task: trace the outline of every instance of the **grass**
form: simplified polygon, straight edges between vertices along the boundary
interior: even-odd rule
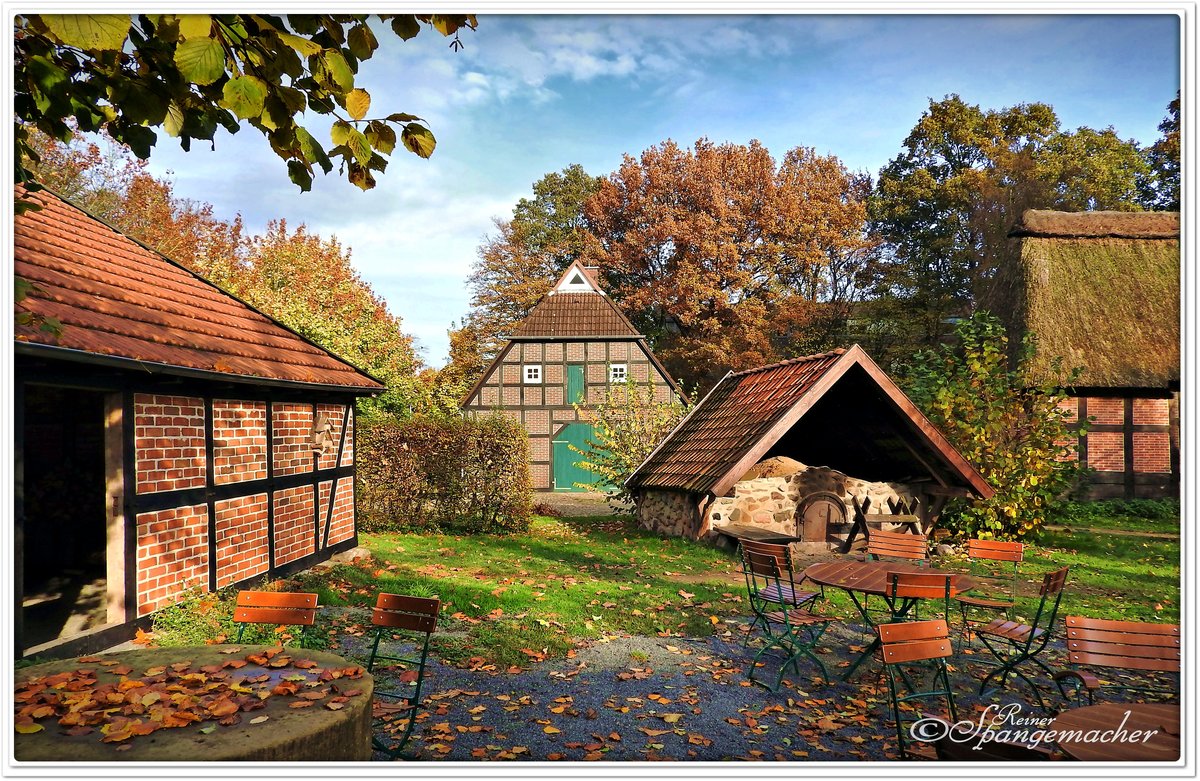
[[[1064,502],[1055,507],[1048,515],[1048,523],[1073,529],[1098,529],[1156,533],[1178,534],[1180,523],[1180,506],[1177,500],[1107,500],[1095,502]]]
[[[731,552],[687,540],[661,538],[640,530],[630,519],[604,516],[577,518],[536,518],[530,533],[499,537],[424,533],[360,535],[360,542],[372,552],[372,559],[299,576],[298,587],[319,592],[322,604],[370,606],[379,591],[440,597],[444,619],[435,640],[440,657],[461,663],[525,666],[533,659],[564,657],[579,641],[617,634],[703,636],[730,628],[724,620],[748,615],[744,582]],[[1179,621],[1180,549],[1178,540],[1047,530],[1029,547],[1022,568],[1017,615],[1031,619],[1038,603],[1037,590],[1044,574],[1067,564],[1072,568],[1060,615],[1081,614],[1099,618],[1170,622]],[[816,609],[857,622],[858,616],[846,595],[829,588],[829,601]],[[934,566],[965,571],[967,562],[960,557],[936,558]],[[1119,523],[1119,516],[1107,515],[1092,527]],[[1154,529],[1164,529],[1172,522],[1159,518]]]

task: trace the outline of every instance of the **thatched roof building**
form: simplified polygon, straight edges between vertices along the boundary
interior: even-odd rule
[[[1065,212],[1028,210],[1010,232],[1009,256],[999,265],[992,289],[980,304],[1005,320],[1013,350],[1027,333],[1034,336],[1036,348],[1029,381],[1063,383],[1063,375],[1053,369],[1053,360],[1061,357],[1063,370],[1081,369],[1071,389],[1078,417],[1092,420],[1090,435],[1079,438],[1079,457],[1090,469],[1091,496],[1151,497],[1178,491],[1178,419],[1177,396],[1180,376],[1181,312],[1179,214],[1162,212]]]
[[[991,309],[1007,319],[1014,346],[1025,333],[1034,333],[1037,345],[1033,380],[1054,380],[1050,361],[1061,356],[1064,369],[1083,368],[1076,386],[1092,388],[1165,388],[1178,386],[1180,358],[1180,254],[1178,213],[1098,212],[1070,213],[1029,209],[1009,234],[1019,245],[1010,262],[1000,269]]]

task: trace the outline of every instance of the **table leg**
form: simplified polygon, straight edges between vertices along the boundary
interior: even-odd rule
[[[843,681],[848,681],[860,666],[880,648],[881,641],[876,631],[875,636],[864,651],[856,658],[842,678]],[[898,605],[886,599],[891,616],[892,621],[902,620],[918,602],[915,598],[906,598]],[[846,592],[862,616],[867,626],[874,630],[877,625],[871,619],[864,604],[860,603],[854,591],[846,589]]]

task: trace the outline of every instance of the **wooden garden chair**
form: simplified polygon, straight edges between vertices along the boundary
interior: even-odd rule
[[[380,689],[378,683],[374,694],[382,700],[379,710],[392,719],[399,717],[406,720],[403,732],[394,743],[388,744],[379,737],[381,730],[373,730],[372,744],[375,748],[395,758],[403,749],[414,731],[417,712],[422,707],[421,696],[431,635],[436,629],[440,600],[436,599],[379,593],[371,620],[376,629],[367,670],[373,672],[377,661],[382,660],[415,666],[416,678],[410,682],[400,681],[403,688],[391,690]],[[391,635],[401,634],[412,643],[412,652],[400,655],[381,654],[379,648],[385,633]]]
[[[889,572],[886,584],[885,599],[894,617],[904,616],[903,620],[920,620],[919,611],[921,600],[940,600],[940,616],[949,626],[950,616],[950,599],[956,592],[957,575],[944,573],[902,572]],[[911,608],[911,619],[908,615]]]
[[[308,629],[314,625],[318,609],[318,595],[314,593],[291,592],[240,591],[237,596],[233,621],[240,625],[236,642],[241,643],[247,624],[261,624],[281,626],[301,626],[299,641],[300,647],[305,647]]]
[[[972,564],[972,579],[983,585],[985,589],[984,594],[964,594],[957,597],[962,619],[962,633],[964,641],[968,640],[968,636],[972,628],[984,622],[972,620],[970,613],[976,610],[1004,613],[1011,621],[1016,602],[1019,566],[1023,559],[1024,545],[1018,542],[970,539],[967,548],[968,559]]]
[[[769,610],[799,608],[823,596],[823,588],[816,591],[798,589],[790,545],[762,542],[742,539],[738,542],[747,589],[753,612],[752,623],[743,641],[743,645],[747,644],[756,625],[768,630],[761,617],[762,611],[753,609],[755,600]],[[747,557],[748,552],[774,558],[783,576],[776,582],[769,582],[757,591],[753,588],[753,573]],[[804,582],[802,574],[799,582]]]
[[[914,701],[944,699],[951,725],[957,721],[957,714],[945,660],[954,653],[946,620],[933,620],[879,624],[877,629],[881,643],[880,649],[889,684],[889,692],[898,744],[902,758],[935,758],[932,752],[923,752],[911,748],[907,733],[913,724],[929,717],[920,711],[906,715],[902,712],[902,704]]]
[[[750,604],[755,613],[755,622],[763,627],[766,643],[753,658],[748,676],[751,683],[758,683],[773,691],[778,691],[785,671],[789,664],[799,676],[798,660],[802,657],[810,659],[817,664],[826,683],[831,680],[823,662],[813,651],[829,624],[838,619],[815,614],[804,609],[769,601],[762,594],[785,594],[786,569],[777,556],[743,550],[749,580]],[[786,654],[773,687],[754,680],[754,673],[762,657],[772,648],[778,648]]]
[[[1005,688],[1010,673],[1029,684],[1037,698],[1039,707],[1046,710],[1040,689],[1035,682],[1019,668],[1029,661],[1040,668],[1053,680],[1055,673],[1038,656],[1047,646],[1051,640],[1069,568],[1064,567],[1046,575],[1039,592],[1040,602],[1031,624],[1022,624],[1002,618],[997,618],[988,624],[977,628],[976,633],[995,658],[997,667],[983,679],[980,688],[980,696],[996,691],[988,686],[994,679],[998,679],[999,688]]]
[[[918,562],[923,566],[928,563],[929,556],[928,545],[928,538],[921,534],[906,534],[879,530],[871,534],[866,551],[866,560],[875,560],[892,559]]]
[[[1079,616],[1068,616],[1066,620],[1068,655],[1072,665],[1179,675],[1181,655],[1180,625],[1093,619]],[[1086,690],[1089,704],[1093,703],[1102,682],[1097,676],[1085,670],[1072,670],[1058,672],[1054,678],[1065,698],[1069,698],[1066,687],[1073,686],[1076,693]],[[1174,687],[1111,684],[1109,688],[1113,690],[1178,696],[1179,689],[1177,681]]]

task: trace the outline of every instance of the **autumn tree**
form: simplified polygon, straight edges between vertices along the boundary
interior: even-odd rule
[[[316,167],[328,174],[337,160],[340,172],[361,189],[369,189],[397,145],[426,158],[433,152],[436,139],[418,116],[401,111],[373,111],[370,93],[355,81],[361,63],[371,58],[380,46],[375,31],[386,28],[404,41],[416,36],[424,25],[452,38],[451,48],[461,47],[458,31],[477,26],[473,15],[223,14],[52,15],[25,14],[16,16],[14,44],[15,129],[18,171],[26,160],[36,161],[36,149],[28,140],[33,129],[67,142],[75,131],[104,131],[145,160],[162,131],[188,149],[194,140],[213,141],[220,127],[233,134],[246,124],[260,132],[287,166],[289,177],[303,190],[309,190]],[[321,141],[298,122],[300,117],[320,114],[334,119],[328,141]]]
[[[493,356],[515,325],[526,317],[549,287],[582,252],[587,231],[583,211],[585,202],[600,186],[601,178],[591,176],[577,163],[556,172],[549,173],[533,184],[533,198],[522,198],[513,209],[511,219],[495,221],[496,233],[486,237],[481,246],[468,283],[472,294],[469,318],[473,339],[485,359]]]
[[[904,142],[904,150],[881,170],[871,202],[871,227],[885,248],[872,285],[872,302],[863,313],[876,323],[884,360],[936,345],[948,337],[956,319],[969,314],[1007,249],[1006,234],[1027,208],[1139,210],[1138,183],[1148,170],[1135,142],[1120,139],[1111,128],[1099,131],[1084,127],[1071,131],[1060,131],[1058,117],[1050,106],[1038,102],[997,110],[984,110],[953,95],[931,104]]]
[[[645,335],[674,376],[703,391],[729,369],[743,369],[839,344],[847,316],[847,298],[858,283],[870,247],[863,235],[869,182],[847,171],[836,157],[818,155],[810,148],[792,148],[778,164],[762,143],[717,145],[703,138],[688,150],[669,140],[645,151],[637,158],[628,155],[584,207],[589,230],[584,259],[602,270],[613,296]]]
[[[1180,210],[1180,94],[1168,106],[1167,115],[1158,126],[1161,136],[1156,143],[1146,150],[1146,158],[1150,171],[1141,183],[1141,197],[1146,208],[1155,210],[1176,211]]]

